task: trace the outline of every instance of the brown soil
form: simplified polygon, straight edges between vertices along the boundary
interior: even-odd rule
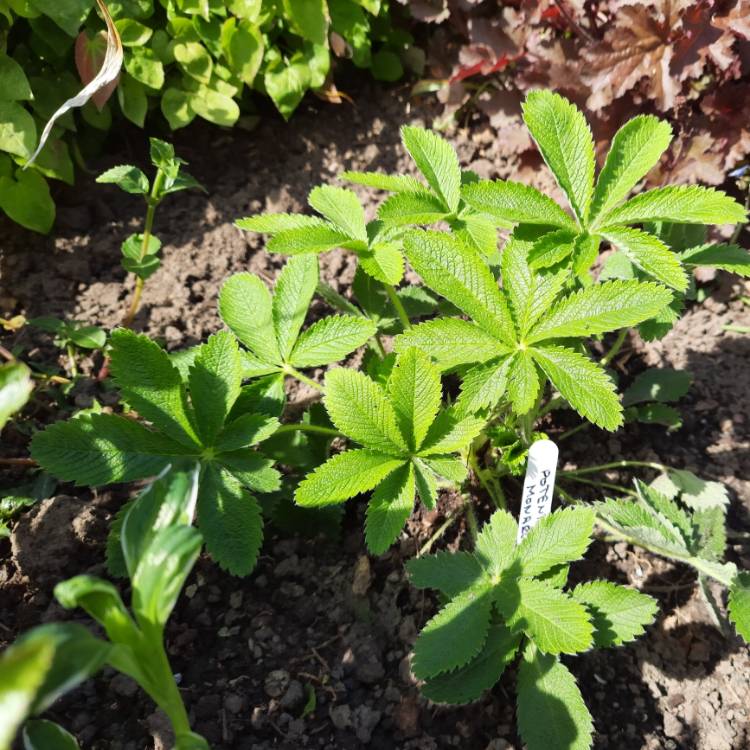
[[[348,508],[340,541],[322,543],[269,532],[262,559],[252,577],[237,580],[202,557],[168,627],[169,651],[196,728],[218,749],[333,748],[508,750],[521,747],[514,728],[512,671],[479,703],[463,708],[434,707],[421,699],[408,669],[408,653],[417,632],[434,610],[436,600],[408,586],[402,564],[439,526],[452,499],[445,496],[437,513],[417,513],[399,545],[381,558],[368,560],[363,546],[361,506]],[[412,109],[400,90],[372,88],[358,92],[356,107],[310,104],[286,126],[269,115],[252,134],[196,127],[177,135],[176,148],[209,192],[168,199],[157,214],[157,233],[164,243],[162,268],[148,283],[136,325],[173,349],[197,343],[219,327],[215,301],[220,284],[232,272],[248,270],[274,276],[282,260],[264,252],[261,239],[237,231],[232,220],[257,211],[302,211],[311,186],[330,181],[345,168],[412,171],[398,143],[398,128],[403,122],[430,121],[432,112]],[[584,574],[615,579],[657,594],[663,615],[635,645],[567,660],[578,677],[597,726],[596,748],[734,750],[750,747],[750,659],[746,646],[712,627],[689,573],[624,545],[596,544],[582,566]],[[740,299],[750,286],[722,276],[706,287],[710,297],[692,308],[662,343],[646,345],[634,339],[618,360],[625,381],[647,363],[689,368],[696,381],[681,405],[685,427],[670,435],[661,428],[630,425],[614,437],[591,429],[563,444],[563,462],[574,466],[623,458],[657,460],[727,483],[732,490],[731,525],[747,529],[750,494],[749,337],[724,331],[723,324],[750,325],[750,310]],[[139,226],[142,207],[137,199],[83,180],[77,189],[61,192],[56,237],[40,238],[3,224],[1,311],[77,318],[111,328],[120,321],[130,292],[118,260],[121,240]],[[0,540],[0,643],[37,623],[67,616],[50,596],[55,582],[77,571],[102,574],[106,526],[127,493],[119,489],[98,494],[83,490],[42,503],[17,523],[11,544]],[[150,702],[127,680],[104,673],[61,701],[50,713],[78,736],[84,748],[139,749],[163,745],[163,725]],[[522,173],[549,188],[549,175],[535,163],[509,163],[498,158],[493,131],[481,119],[450,135],[464,164],[489,177]],[[325,279],[345,291],[354,267],[343,253],[323,258]],[[120,161],[144,161],[139,134],[116,146],[119,158],[102,160],[100,169]],[[16,338],[41,363],[53,350],[26,330]],[[72,395],[76,406],[85,405],[102,388],[86,378]],[[737,563],[750,567],[747,551],[735,546],[730,553]],[[452,546],[459,545],[463,531],[459,524],[446,536]],[[21,456],[23,436],[14,435],[9,450]],[[316,709],[302,716],[311,690],[316,696]],[[84,371],[91,372],[97,363],[85,360]]]

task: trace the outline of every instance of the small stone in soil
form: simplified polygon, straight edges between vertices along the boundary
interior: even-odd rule
[[[290,676],[288,672],[284,670],[274,670],[267,675],[264,683],[264,687],[266,694],[273,698],[278,698],[284,694],[290,682]]]

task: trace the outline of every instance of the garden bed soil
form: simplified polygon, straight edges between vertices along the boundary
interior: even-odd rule
[[[258,569],[247,579],[231,578],[204,556],[200,560],[168,626],[168,649],[196,729],[218,750],[326,748],[509,750],[522,747],[514,728],[513,671],[477,704],[458,708],[436,707],[420,697],[407,659],[416,634],[436,608],[435,596],[409,587],[403,565],[458,505],[455,497],[445,493],[436,512],[417,511],[399,543],[380,558],[368,558],[363,544],[363,504],[350,502],[338,540],[300,539],[269,529]],[[405,122],[429,123],[436,112],[411,106],[402,89],[368,87],[357,93],[355,106],[311,102],[286,125],[268,115],[254,132],[225,132],[198,125],[175,135],[177,151],[208,190],[168,198],[157,213],[156,232],[164,243],[162,268],[149,280],[135,325],[175,349],[198,343],[220,327],[215,303],[220,285],[231,273],[249,270],[273,278],[283,261],[264,252],[262,237],[241,233],[231,222],[256,211],[303,211],[308,190],[348,169],[414,172],[399,143],[398,127]],[[596,543],[577,574],[615,579],[657,595],[662,606],[658,621],[632,646],[566,659],[578,679],[597,726],[595,748],[733,750],[750,747],[750,663],[747,646],[713,627],[688,571],[622,544]],[[624,458],[660,461],[728,484],[732,493],[730,524],[737,530],[747,529],[750,506],[749,336],[725,331],[724,324],[750,325],[750,308],[739,299],[750,292],[749,284],[721,275],[707,284],[708,299],[693,307],[662,342],[647,345],[634,337],[615,362],[625,382],[647,364],[689,368],[696,381],[681,404],[685,426],[670,435],[662,428],[630,424],[614,436],[589,428],[561,445],[561,461],[570,468]],[[120,322],[131,290],[119,263],[119,243],[141,225],[141,201],[88,179],[58,195],[59,217],[54,237],[42,238],[2,224],[1,312],[72,317],[111,328]],[[102,575],[107,526],[127,495],[124,488],[95,492],[62,485],[57,496],[36,506],[16,524],[11,540],[0,541],[0,646],[37,623],[72,617],[56,604],[51,593],[58,580],[83,571]],[[58,703],[49,713],[77,735],[84,749],[134,750],[171,747],[164,719],[130,680],[104,672]],[[518,175],[552,190],[551,177],[538,161],[503,158],[492,129],[479,116],[449,136],[463,163],[486,177]],[[321,259],[325,280],[344,292],[354,272],[351,256],[333,252]],[[95,166],[100,170],[122,161],[144,163],[141,135],[132,132]],[[109,396],[89,377],[72,394],[77,407]],[[42,362],[54,350],[25,330],[16,340],[33,346],[31,358]],[[440,544],[457,549],[464,536],[463,521],[456,521]],[[4,450],[23,455],[22,438],[8,431]],[[732,559],[750,568],[747,549],[732,547]],[[362,190],[371,217],[378,201]],[[84,359],[83,370],[93,375],[98,363]],[[552,436],[566,425],[548,425]]]

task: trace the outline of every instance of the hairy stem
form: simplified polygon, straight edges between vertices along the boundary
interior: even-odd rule
[[[280,434],[298,431],[315,433],[335,437],[345,437],[344,435],[335,429],[317,425],[301,423],[290,424],[290,423],[281,425],[274,434]]]
[[[72,343],[68,343],[66,346],[66,349],[70,372],[72,377],[75,378],[78,376],[78,371],[74,347]]]
[[[285,373],[321,392],[325,391],[324,386],[300,372],[292,366],[287,364],[283,369]]]
[[[395,286],[390,285],[385,285],[388,296],[395,309],[404,330],[407,330],[411,328],[411,323],[404,307],[396,292]]]
[[[600,360],[600,364],[605,367],[609,365],[615,357],[620,351],[627,338],[628,329],[622,329],[619,333],[614,343],[608,352]]]

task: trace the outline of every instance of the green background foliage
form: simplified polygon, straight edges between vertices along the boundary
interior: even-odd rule
[[[57,123],[50,141],[30,171],[20,169],[33,152],[44,124],[57,107],[83,87],[76,69],[76,56],[87,60],[94,71],[100,66],[106,45],[102,23],[93,0],[0,0],[0,209],[21,225],[39,232],[49,232],[56,214],[46,177],[73,184],[75,148],[79,145],[84,152],[108,131],[114,118],[121,115],[141,128],[150,115],[162,116],[173,131],[201,118],[226,128],[239,123],[243,112],[252,111],[251,91],[267,95],[284,118],[289,118],[308,90],[326,89],[332,81],[333,58],[349,59],[357,67],[370,69],[376,80],[395,81],[404,74],[404,61],[412,59],[410,34],[394,27],[388,0],[123,0],[107,2],[124,45],[124,65],[117,90],[100,110],[92,101],[79,112],[68,113]]]

